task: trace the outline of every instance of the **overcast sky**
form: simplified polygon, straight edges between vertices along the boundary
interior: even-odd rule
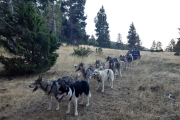
[[[123,43],[127,43],[127,37],[130,25],[133,21],[136,31],[139,35],[142,42],[142,46],[149,48],[151,47],[153,40],[162,42],[162,46],[164,50],[169,43],[170,41],[173,37],[177,42],[176,38],[180,37],[178,28],[180,28],[180,0],[86,0],[85,11],[85,15],[87,15],[87,18],[86,23],[87,21],[86,31],[88,35],[95,35],[95,27],[94,18],[96,17],[97,13],[103,5],[106,12],[107,18],[107,22],[109,23],[110,37],[111,41],[117,41],[117,37],[119,32],[122,36],[122,39]]]

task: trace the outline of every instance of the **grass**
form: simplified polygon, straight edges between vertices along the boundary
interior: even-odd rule
[[[48,105],[48,100],[46,96],[42,90],[38,90],[34,94],[28,86],[38,78],[38,75],[25,76],[21,77],[16,77],[12,80],[8,80],[7,78],[0,78],[0,120],[22,120],[26,119],[31,120],[60,120],[108,120],[173,120],[180,119],[180,94],[179,90],[180,82],[179,80],[180,76],[180,64],[179,57],[172,55],[175,53],[155,53],[142,51],[141,54],[142,58],[139,60],[133,61],[133,65],[126,71],[125,68],[122,72],[122,77],[118,76],[114,83],[114,88],[112,89],[109,87],[107,82],[105,82],[105,92],[102,94],[101,89],[97,91],[95,89],[97,86],[96,82],[93,79],[90,83],[90,89],[92,96],[90,99],[90,106],[85,108],[85,104],[78,106],[78,110],[79,114],[76,118],[74,115],[74,106],[72,102],[71,106],[71,110],[70,114],[66,115],[65,113],[67,109],[67,101],[62,101],[60,105],[60,110],[58,111],[55,110],[56,106],[56,102],[54,98],[53,100],[52,111],[47,111]],[[81,58],[74,56],[69,56],[69,54],[73,52],[73,46],[65,46],[60,48],[57,52],[59,55],[57,62],[50,70],[42,74],[44,80],[45,79],[54,80],[64,76],[70,76],[75,77],[77,73],[75,73],[74,64],[79,64],[80,62],[84,62],[86,67],[90,66],[94,66],[96,60],[99,60],[105,62],[105,58],[108,56],[115,57],[119,57],[119,55],[123,55],[128,52],[124,50],[103,49],[103,55],[96,54],[95,52],[89,55],[89,57],[85,58]],[[170,92],[175,97],[175,101],[169,99],[168,96]],[[158,90],[154,91],[150,88],[153,86],[159,86]],[[144,90],[140,90],[139,87],[141,86],[147,89]],[[89,47],[94,51],[96,49],[90,46]],[[57,71],[56,75],[51,73]],[[108,67],[108,63],[106,62],[106,67]],[[0,67],[2,67],[1,63]]]

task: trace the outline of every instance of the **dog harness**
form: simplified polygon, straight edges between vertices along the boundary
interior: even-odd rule
[[[108,75],[109,73],[109,68],[107,73]]]

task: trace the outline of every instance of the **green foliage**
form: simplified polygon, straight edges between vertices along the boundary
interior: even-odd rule
[[[8,21],[11,27],[7,26],[1,27],[0,30],[0,35],[1,35],[7,39],[0,39],[0,45],[1,45],[11,53],[14,54],[10,57],[6,57],[2,55],[0,57],[0,61],[3,65],[4,63],[4,68],[12,74],[20,74],[37,73],[46,71],[50,69],[55,63],[58,56],[58,54],[53,52],[59,48],[60,44],[55,36],[49,33],[45,26],[46,26],[46,22],[45,20],[38,11],[36,4],[35,4],[31,2],[26,2],[19,1],[15,7],[14,6],[15,13],[12,20],[11,17],[3,17],[5,18],[3,19]]]
[[[135,46],[137,42],[137,38],[138,40],[136,30],[134,25],[133,22],[130,26],[130,30],[129,28],[127,39],[128,39],[128,44],[129,48],[131,48],[135,47]]]
[[[177,43],[175,47],[175,52],[177,52],[173,55],[179,55],[180,53],[180,39],[179,37]]]
[[[96,49],[96,53],[101,54],[103,54],[103,51],[101,47],[97,48]]]
[[[104,7],[102,5],[102,7],[98,13],[97,14],[97,15],[94,20],[96,29],[95,28],[97,39],[98,45],[99,47],[110,48],[111,46],[109,31],[108,28],[109,30],[109,24],[107,22],[107,18]]]
[[[177,52],[173,55],[177,56],[180,56],[180,52]]]
[[[62,1],[61,7],[61,11],[62,11],[64,17],[63,18],[63,26],[62,35],[63,35],[61,39],[62,39],[62,42],[67,42],[73,45],[78,44],[88,44],[88,41],[87,41],[89,37],[90,36],[86,35],[86,31],[85,30],[86,24],[85,20],[87,19],[87,16],[84,16],[84,12],[86,0],[68,0],[66,1]]]
[[[150,52],[163,52],[163,49],[159,49],[161,50],[150,50]]]
[[[172,39],[166,49],[166,51],[170,52],[174,52],[175,51],[175,47],[176,45],[174,39]]]
[[[88,57],[92,52],[92,51],[89,47],[85,48],[86,47],[79,47],[79,45],[77,49],[74,49],[74,55],[76,55],[80,57]]]
[[[121,34],[119,33],[118,32],[118,36],[116,45],[118,49],[121,49],[122,45],[123,45],[122,38]]]

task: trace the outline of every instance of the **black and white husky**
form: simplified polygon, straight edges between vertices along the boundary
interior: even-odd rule
[[[86,106],[89,106],[89,97],[91,97],[91,94],[89,90],[90,88],[88,82],[84,80],[80,80],[74,83],[69,86],[65,85],[63,85],[56,83],[58,87],[58,93],[56,97],[58,100],[60,104],[61,100],[67,100],[68,102],[68,110],[66,112],[67,114],[70,113],[70,109],[71,101],[74,101],[75,109],[75,116],[79,115],[78,114],[77,107],[78,107],[78,97],[84,93],[87,97],[87,102]],[[81,103],[79,103],[79,104],[83,104],[83,102],[84,96]]]
[[[49,98],[49,106],[47,110],[51,110],[52,104],[52,98],[53,96],[57,96],[57,87],[56,83],[58,83],[64,85],[69,85],[73,83],[73,82],[72,78],[67,76],[60,78],[57,80],[42,80],[42,78],[40,75],[39,78],[33,83],[28,87],[33,88],[34,88],[33,91],[33,92],[37,90],[39,88],[43,90]],[[56,110],[59,110],[59,102],[57,102],[57,106]]]

